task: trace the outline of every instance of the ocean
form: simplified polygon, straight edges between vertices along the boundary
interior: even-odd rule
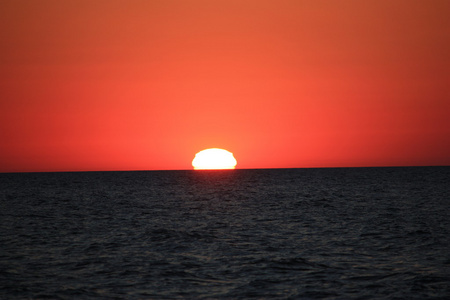
[[[450,167],[393,167],[386,168],[261,169],[243,170],[187,171],[74,172],[62,173],[2,173],[0,177],[0,299],[326,299],[450,299]]]

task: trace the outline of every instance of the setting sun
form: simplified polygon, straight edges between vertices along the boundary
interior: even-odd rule
[[[217,148],[206,149],[201,151],[196,154],[192,162],[192,166],[197,170],[206,169],[234,169],[237,163],[237,162],[232,153],[226,150]]]

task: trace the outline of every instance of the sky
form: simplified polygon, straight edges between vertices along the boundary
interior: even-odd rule
[[[233,152],[238,164],[235,168],[283,168],[450,165],[450,1],[446,0],[190,0],[39,0],[2,0],[0,6],[0,172],[127,170],[169,170],[190,169],[195,153],[206,148],[219,147]]]

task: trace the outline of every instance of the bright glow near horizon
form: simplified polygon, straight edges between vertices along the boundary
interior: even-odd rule
[[[201,151],[196,154],[192,162],[192,166],[197,170],[208,169],[234,169],[237,163],[237,162],[232,153],[226,150],[217,148],[206,149]]]

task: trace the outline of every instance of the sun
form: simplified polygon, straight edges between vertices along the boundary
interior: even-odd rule
[[[212,169],[234,169],[237,163],[237,162],[232,153],[226,150],[218,148],[211,148],[200,151],[196,154],[192,162],[193,168],[197,170]]]

